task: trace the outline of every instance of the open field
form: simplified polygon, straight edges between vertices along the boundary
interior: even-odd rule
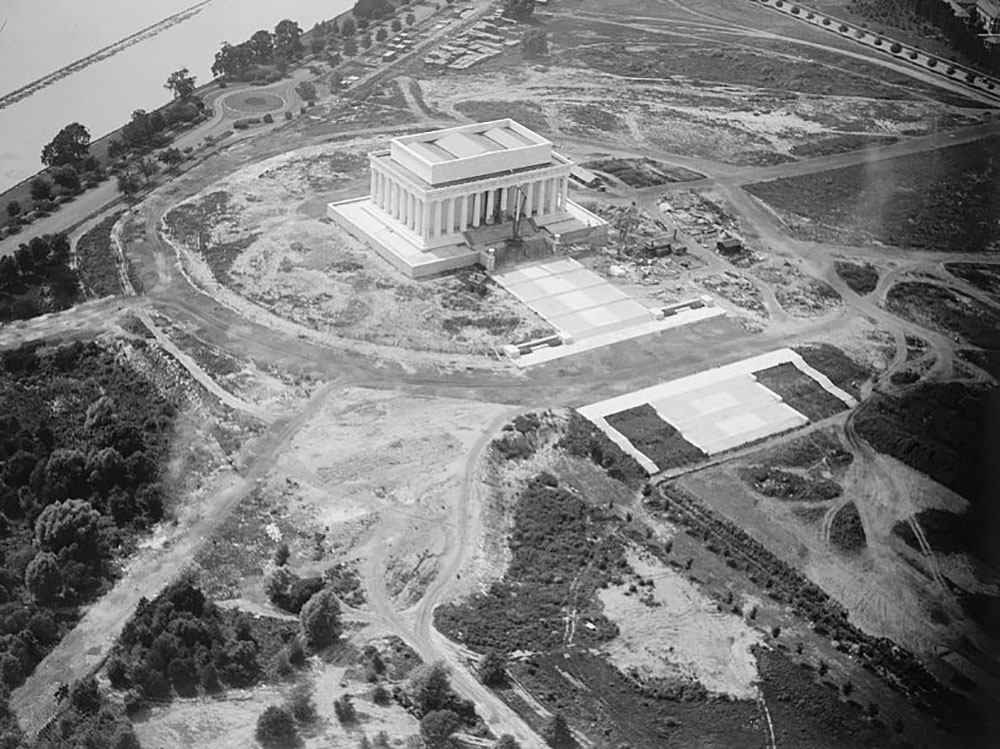
[[[1000,246],[1000,226],[996,221],[996,207],[1000,202],[1000,166],[994,156],[1000,144],[1000,138],[994,137],[972,143],[945,148],[929,153],[879,161],[819,173],[752,184],[745,188],[779,212],[791,234],[796,238],[861,246],[885,244],[901,247],[963,252],[984,252]],[[923,186],[919,191],[911,188],[916,184]]]

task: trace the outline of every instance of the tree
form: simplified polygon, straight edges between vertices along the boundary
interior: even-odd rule
[[[525,21],[532,15],[534,8],[534,0],[506,0],[504,11],[504,15],[515,18],[520,21]]]
[[[57,554],[62,550],[75,546],[77,553],[74,555],[82,561],[98,562],[97,553],[100,548],[100,515],[88,501],[80,499],[69,499],[48,505],[39,516],[35,525],[36,540],[41,548]]]
[[[289,19],[284,19],[276,25],[274,33],[274,42],[275,52],[279,55],[288,59],[293,59],[298,57],[302,54],[303,48],[300,39],[302,34],[302,30],[296,22]]]
[[[451,746],[450,737],[461,724],[459,716],[451,710],[438,710],[427,713],[420,721],[421,735],[428,749],[436,749]]]
[[[191,76],[187,68],[183,68],[170,74],[164,86],[167,89],[173,92],[174,97],[178,99],[186,99],[194,93],[195,89],[195,77]]]
[[[487,686],[501,686],[506,683],[506,668],[507,662],[504,654],[495,650],[490,650],[485,655],[479,665],[478,674],[480,681]]]
[[[394,18],[391,23],[391,28],[394,33],[399,33],[402,29],[402,22],[398,18]]]
[[[441,661],[431,664],[424,664],[414,669],[409,676],[407,684],[407,692],[421,715],[425,715],[430,712],[443,709],[447,706],[452,695],[447,668]]]
[[[59,597],[63,582],[62,572],[58,559],[54,553],[42,551],[38,553],[29,563],[25,571],[25,585],[38,603],[47,604],[52,602]]]
[[[72,706],[82,713],[92,715],[97,713],[101,706],[101,700],[97,682],[95,678],[90,677],[74,682],[70,690],[70,702]]]
[[[175,169],[184,159],[183,153],[178,148],[174,147],[175,148],[169,148],[159,152],[156,158],[168,168]]]
[[[522,35],[522,45],[525,55],[531,56],[548,55],[548,33],[542,29],[530,29]]]
[[[571,733],[567,724],[561,712],[556,712],[544,729],[541,736],[552,749],[576,749],[578,745]]]
[[[416,20],[415,14],[411,13],[407,13],[405,19],[407,26],[413,26]]]
[[[339,638],[342,630],[339,605],[333,592],[329,590],[322,590],[311,597],[307,603],[302,607],[300,618],[302,635],[306,644],[312,648],[321,648],[333,643]]]
[[[82,186],[80,176],[76,168],[68,164],[52,168],[53,181],[69,193],[74,194],[79,192]]]
[[[66,126],[47,144],[43,148],[41,156],[42,163],[48,166],[54,166],[66,164],[76,166],[89,154],[90,135],[87,129],[77,121]]]
[[[9,217],[13,218],[19,215],[22,211],[22,207],[19,202],[15,200],[11,200],[7,205],[6,209]]]
[[[137,168],[143,177],[145,184],[149,184],[151,178],[157,173],[158,169],[154,160],[147,157],[141,157],[136,163]]]
[[[269,60],[274,52],[274,37],[269,31],[262,29],[254,33],[248,41],[247,45],[254,59],[259,62]]]
[[[362,36],[360,42],[360,46],[365,49],[367,49],[371,46],[373,42],[371,34],[367,33]]]
[[[343,51],[344,55],[348,57],[352,57],[357,54],[358,50],[358,46],[356,41],[352,38],[349,38],[345,40],[343,47]]]
[[[356,22],[351,18],[347,18],[344,22],[341,28],[341,35],[346,38],[354,36],[356,29]]]
[[[127,170],[118,175],[117,182],[118,190],[126,196],[130,201],[137,194],[141,186],[140,180],[138,174],[130,170]]]
[[[384,27],[379,27],[376,31],[375,37],[376,41],[382,42],[388,37],[388,33]]]
[[[40,176],[32,180],[29,187],[29,192],[32,199],[36,201],[41,201],[50,200],[52,196],[52,183],[44,177]]]
[[[215,59],[211,68],[213,74],[217,76],[226,76],[232,78],[238,78],[255,62],[255,55],[250,46],[245,44],[234,46],[225,41],[221,48],[215,55]]]
[[[255,735],[257,739],[264,747],[277,749],[294,745],[299,740],[293,716],[286,710],[277,706],[269,706],[258,718]]]
[[[492,749],[521,749],[520,745],[512,735],[508,734],[502,734],[499,738],[493,745]]]

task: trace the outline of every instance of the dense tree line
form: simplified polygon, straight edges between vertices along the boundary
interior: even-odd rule
[[[35,344],[4,352],[0,359],[0,481],[0,681],[10,689],[18,686],[76,618],[76,606],[93,598],[114,575],[111,554],[163,514],[160,467],[166,460],[176,409],[154,386],[119,359],[115,352],[93,343],[78,343],[57,347]]]
[[[256,32],[245,42],[235,45],[225,42],[215,56],[215,60],[211,68],[214,75],[236,79],[252,78],[253,69],[276,64],[281,72],[286,68],[290,61],[300,58],[304,50],[301,40],[302,31],[296,22],[286,18],[278,23],[273,32],[263,29]]]
[[[912,19],[921,19],[945,36],[953,48],[969,59],[995,74],[1000,74],[1000,45],[987,45],[981,37],[982,31],[974,7],[969,10],[972,16],[968,21],[956,17],[948,4],[939,0],[852,0],[852,8],[859,14],[876,22],[903,27],[914,24]]]
[[[81,292],[76,274],[70,266],[70,243],[64,234],[38,236],[20,247],[13,254],[0,257],[0,322],[30,318],[42,314],[68,308],[80,298]]]

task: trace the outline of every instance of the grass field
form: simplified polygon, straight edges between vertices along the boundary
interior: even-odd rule
[[[946,263],[945,267],[947,271],[1000,301],[1000,265],[993,263],[985,263],[958,262],[954,263]]]
[[[886,306],[889,311],[903,318],[963,339],[972,345],[993,351],[1000,351],[1000,329],[997,325],[997,313],[995,309],[957,290],[931,283],[909,281],[893,285],[886,298]]]
[[[667,166],[648,158],[642,159],[608,159],[591,161],[583,164],[586,168],[607,173],[620,180],[628,186],[638,188],[654,186],[664,184],[702,179],[704,175],[684,168]]]
[[[878,284],[879,276],[878,269],[868,263],[857,263],[837,260],[834,265],[837,273],[851,289],[860,295],[864,295],[874,291]]]
[[[923,248],[943,251],[980,252],[1000,247],[1000,225],[996,220],[996,208],[1000,203],[1000,161],[995,155],[1000,147],[1000,137],[994,136],[983,140],[933,151],[812,174],[749,185],[745,189],[779,211],[795,238],[860,246],[880,243],[906,248]]]
[[[853,502],[848,502],[839,509],[833,519],[830,529],[830,543],[839,550],[852,553],[861,551],[867,544],[866,536],[857,507]]]
[[[824,374],[838,387],[852,395],[856,398],[860,396],[860,383],[867,379],[870,373],[836,347],[825,343],[796,346],[794,350],[801,356],[806,363]]]
[[[827,391],[815,380],[790,363],[785,363],[754,373],[754,376],[760,384],[779,395],[786,404],[805,416],[811,421],[818,421],[845,410],[847,406],[844,402]]]
[[[607,423],[623,435],[641,452],[654,462],[660,470],[676,467],[704,460],[707,456],[698,448],[686,440],[676,428],[660,418],[654,408],[648,404],[645,404],[605,417]]]

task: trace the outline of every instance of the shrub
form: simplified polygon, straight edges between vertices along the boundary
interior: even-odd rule
[[[955,66],[949,66],[946,71],[948,75],[953,75],[956,71],[956,70]]]
[[[827,26],[831,25],[831,20],[828,18],[824,18],[822,22],[823,26]]]
[[[783,0],[777,0],[775,4],[777,8],[778,7],[783,7],[784,3]]]
[[[383,684],[377,684],[372,693],[372,701],[379,706],[385,706],[389,704],[392,697]]]
[[[797,15],[798,15],[802,12],[798,6],[793,6],[791,9],[791,13]]]
[[[265,124],[269,124],[273,123],[273,116],[269,113],[264,115],[262,119]]]
[[[917,51],[916,50],[912,50],[909,54],[909,58],[912,60],[916,60],[917,59],[919,55]]]
[[[890,51],[895,54],[901,53],[902,48],[901,44],[897,42],[893,42],[890,47]]]
[[[874,42],[875,46],[880,46],[884,43],[881,37],[877,37]]]
[[[357,715],[350,694],[345,694],[334,701],[334,711],[339,723],[346,724],[354,723],[357,719]]]
[[[302,635],[306,645],[312,648],[321,648],[331,644],[338,639],[342,631],[339,605],[333,593],[327,589],[313,595],[302,609],[300,617]]]
[[[293,716],[285,709],[275,706],[269,706],[258,718],[255,735],[257,739],[264,747],[278,749],[294,745],[299,740]]]
[[[928,57],[927,62],[928,67],[932,67],[932,68],[936,66],[938,62],[936,58],[932,57]]]
[[[846,33],[850,29],[845,24],[841,24],[839,27],[839,31],[842,33]]]
[[[975,74],[971,72],[969,72],[966,76],[966,81],[969,83],[975,83],[977,79]]]
[[[450,744],[449,738],[461,724],[461,720],[457,714],[450,710],[441,710],[428,712],[420,721],[421,735],[427,747],[434,749],[446,747]]]
[[[311,723],[316,719],[317,715],[316,706],[312,698],[311,692],[308,686],[304,684],[300,684],[294,689],[287,702],[287,709],[298,723]]]
[[[292,112],[286,110],[284,113],[284,117],[286,121],[291,120],[293,116]]]

